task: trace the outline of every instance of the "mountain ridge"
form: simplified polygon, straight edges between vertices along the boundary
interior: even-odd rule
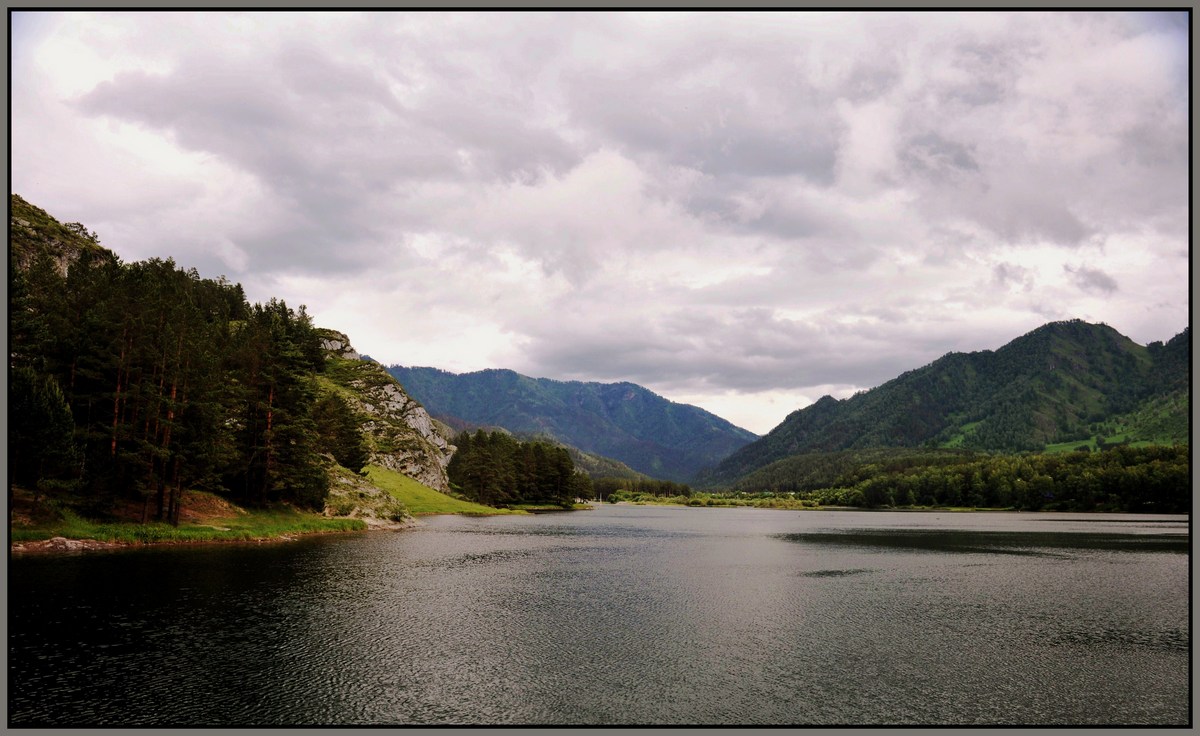
[[[460,374],[432,367],[391,365],[387,370],[433,415],[448,415],[474,424],[500,426],[516,434],[543,434],[586,452],[618,460],[639,473],[666,480],[689,481],[700,469],[712,465],[758,436],[700,408],[668,400],[632,382],[603,383],[533,378],[509,369],[490,369]]]
[[[586,452],[543,433],[527,433],[515,434],[500,426],[472,423],[457,417],[442,415],[429,415],[435,420],[441,422],[456,436],[462,433],[473,434],[481,429],[484,433],[501,432],[509,434],[521,442],[543,442],[566,449],[575,465],[592,478],[618,478],[634,480],[649,480],[649,477],[632,469],[620,461],[593,453]]]
[[[1177,411],[1181,402],[1186,405],[1190,366],[1190,326],[1166,343],[1142,347],[1108,325],[1069,320],[1048,323],[1014,339],[999,348],[968,353],[950,352],[922,367],[906,371],[879,386],[841,401],[826,395],[811,405],[793,412],[765,436],[730,455],[702,479],[707,483],[730,482],[769,464],[794,455],[855,449],[922,446],[1005,452],[1042,450],[1049,444],[1087,438],[1089,427],[1134,412],[1151,400],[1165,404],[1161,411]],[[1172,439],[1180,439],[1179,421],[1166,421]]]

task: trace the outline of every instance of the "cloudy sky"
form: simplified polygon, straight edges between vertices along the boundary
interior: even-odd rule
[[[159,256],[243,283],[251,300],[305,304],[319,325],[345,331],[357,349],[387,364],[428,365],[459,372],[495,366],[562,380],[632,381],[761,433],[825,393],[842,398],[954,351],[993,349],[1050,320],[1104,321],[1140,343],[1169,339],[1189,323],[1187,14],[793,13],[780,14],[90,13],[25,12],[12,14],[11,171],[13,190],[61,220],[83,222],[126,261]]]

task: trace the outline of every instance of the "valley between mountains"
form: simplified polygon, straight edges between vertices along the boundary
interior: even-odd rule
[[[992,350],[946,355],[845,400],[825,397],[794,412],[762,438],[696,406],[676,403],[636,384],[560,381],[496,369],[458,375],[431,367],[383,366],[357,352],[350,337],[277,300],[251,305],[238,284],[206,278],[167,259],[125,263],[79,223],[63,223],[14,194],[10,203],[10,516],[13,542],[88,536],[132,543],[269,537],[299,531],[402,526],[421,513],[506,513],[574,508],[583,500],[778,507],[939,507],[1180,512],[1190,511],[1190,327],[1164,343],[1138,344],[1106,325],[1073,320],[1049,323]],[[188,513],[199,507],[220,508],[230,524]]]

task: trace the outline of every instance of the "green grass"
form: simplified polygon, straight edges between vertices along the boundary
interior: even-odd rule
[[[377,487],[386,491],[402,502],[413,515],[444,514],[493,515],[525,512],[494,508],[458,499],[430,488],[400,473],[373,464],[366,468],[368,480]]]
[[[288,507],[248,510],[235,516],[211,519],[204,524],[182,523],[177,527],[158,522],[149,523],[98,521],[85,518],[69,507],[57,506],[56,519],[10,528],[10,542],[28,542],[60,537],[132,544],[226,541],[245,541],[278,537],[294,534],[366,530],[366,523],[359,519],[329,518]],[[403,503],[413,515],[433,514],[498,515],[528,512],[517,510],[499,509],[461,500],[436,491],[402,474],[376,466],[368,466],[369,481]]]
[[[1079,447],[1084,446],[1088,447],[1089,451],[1097,451],[1096,436],[1090,438],[1046,445],[1042,453],[1047,454],[1056,454],[1075,451]],[[1130,433],[1122,433],[1103,438],[1109,446],[1125,443],[1130,447],[1144,447],[1158,445],[1167,445],[1174,444],[1164,439],[1144,440],[1145,439],[1133,440]]]
[[[366,523],[356,519],[329,519],[310,513],[288,508],[252,510],[243,515],[213,520],[211,525],[191,524],[185,523],[177,527],[158,522],[142,524],[135,522],[98,522],[86,519],[66,508],[60,511],[60,520],[10,528],[10,538],[12,542],[34,541],[60,537],[72,539],[92,539],[105,542],[138,543],[229,541],[261,539],[303,533],[366,530]]]
[[[1124,443],[1132,447],[1142,447],[1154,445],[1168,446],[1188,443],[1190,439],[1189,398],[1186,391],[1177,391],[1145,400],[1132,411],[1094,423],[1086,429],[1090,436],[1082,439],[1047,445],[1043,452],[1050,454],[1073,451],[1077,446],[1086,445],[1093,451],[1097,449],[1097,437],[1102,438],[1107,445]]]
[[[963,447],[965,441],[969,436],[973,434],[982,421],[977,421],[964,424],[955,435],[945,442],[940,445],[943,448],[955,449]]]

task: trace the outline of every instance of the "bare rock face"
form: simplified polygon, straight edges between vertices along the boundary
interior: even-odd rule
[[[434,489],[445,492],[451,490],[445,469],[455,449],[435,429],[431,418],[422,406],[406,394],[393,378],[390,383],[372,385],[367,381],[362,381],[363,410],[376,418],[364,425],[364,429],[377,439],[377,448],[372,454],[371,462],[407,475]],[[379,374],[391,378],[384,369],[376,364],[366,364],[377,368]]]
[[[322,345],[323,349],[339,357],[350,360],[361,360],[361,355],[353,349],[349,342],[348,337],[341,333],[336,333],[327,330],[327,336],[322,339]]]
[[[324,329],[323,336],[329,359],[334,362],[328,372],[339,385],[349,390],[346,397],[360,414],[369,417],[362,426],[371,447],[370,462],[401,473],[439,491],[448,492],[450,487],[445,469],[456,448],[449,443],[444,427],[432,419],[421,404],[412,399],[384,367],[372,361],[362,359],[344,334]]]

